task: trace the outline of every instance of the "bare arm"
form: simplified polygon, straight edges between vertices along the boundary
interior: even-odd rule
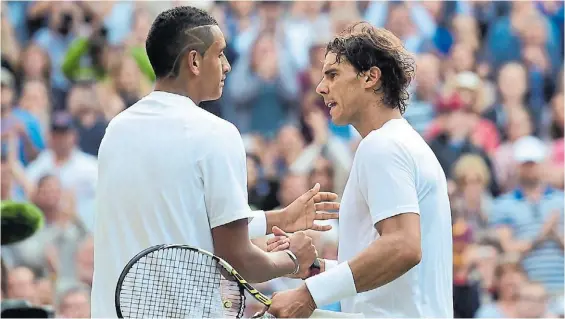
[[[308,279],[305,284],[295,289],[274,294],[269,312],[278,318],[308,317],[317,307],[324,306],[351,296],[383,286],[401,276],[420,262],[421,258],[419,215],[414,213],[406,213],[387,218],[377,222],[376,227],[381,236],[368,247],[350,261],[341,263],[325,273]],[[326,260],[322,265],[322,271],[328,265]]]
[[[379,239],[375,240],[373,243],[354,258],[348,262],[352,272],[357,293],[371,290],[384,285],[396,279],[418,264],[421,258],[420,219],[419,215],[414,213],[405,213],[383,220],[375,225],[381,235]],[[336,261],[320,259],[320,272],[329,271],[337,265]]]
[[[283,251],[271,253],[267,253],[256,246],[249,240],[248,227],[247,220],[238,220],[212,229],[215,254],[222,258],[232,265],[244,278],[250,282],[263,282],[292,273],[294,271],[295,265],[287,253]]]
[[[512,231],[509,226],[500,226],[496,231],[499,240],[504,251],[510,253],[518,253],[521,255],[528,253],[543,241],[543,239],[539,237],[532,241],[520,240],[513,238]]]
[[[421,259],[420,218],[418,214],[406,213],[383,220],[375,225],[381,236],[379,239],[375,240],[372,244],[349,262],[350,267],[355,281],[357,292],[362,292],[374,289],[384,285],[396,279],[418,264]]]

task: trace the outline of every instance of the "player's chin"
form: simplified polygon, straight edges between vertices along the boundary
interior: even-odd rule
[[[343,126],[349,124],[346,118],[340,114],[330,114],[331,116],[332,123],[338,126]]]
[[[207,99],[207,100],[212,101],[214,101],[220,99],[222,95],[223,91],[223,87],[219,87],[218,89],[213,92],[210,93]]]

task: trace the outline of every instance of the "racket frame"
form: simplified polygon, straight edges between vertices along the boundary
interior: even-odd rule
[[[186,249],[201,253],[209,256],[224,268],[225,271],[237,282],[238,286],[246,291],[259,302],[265,306],[263,311],[254,315],[253,317],[259,317],[265,314],[272,302],[272,300],[257,290],[251,285],[226,261],[208,251],[188,245],[180,244],[161,244],[149,247],[136,254],[126,265],[123,269],[118,280],[115,291],[115,307],[118,318],[124,318],[120,308],[120,296],[122,284],[130,270],[140,259],[156,251],[173,248]]]

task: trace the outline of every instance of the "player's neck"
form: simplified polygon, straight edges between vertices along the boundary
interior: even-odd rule
[[[362,137],[363,139],[371,132],[380,128],[391,119],[398,119],[403,118],[399,110],[390,108],[379,104],[374,103],[364,107],[357,122],[352,124]]]
[[[198,89],[189,85],[187,87],[186,82],[182,83],[183,81],[163,79],[158,79],[155,84],[154,91],[161,91],[179,95],[184,96],[190,98],[197,106],[201,102],[201,98],[200,98],[198,93]]]

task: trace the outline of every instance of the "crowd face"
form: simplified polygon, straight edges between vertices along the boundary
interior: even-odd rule
[[[62,195],[62,188],[59,181],[56,177],[51,176],[43,178],[39,183],[37,187],[36,192],[34,199],[34,204],[38,206],[43,211],[48,215],[53,213],[57,213],[60,206]]]
[[[90,318],[90,306],[89,297],[87,293],[80,291],[75,291],[65,295],[62,299],[58,311],[58,316],[64,318]]]
[[[9,299],[19,299],[28,300],[35,304],[36,300],[36,292],[35,277],[33,273],[30,269],[23,267],[18,267],[9,271],[8,276],[8,289],[7,294]]]
[[[499,73],[498,78],[498,87],[501,94],[503,100],[519,100],[523,98],[526,93],[527,87],[526,71],[524,67],[517,63],[509,63],[502,67]]]
[[[509,268],[507,267],[502,273],[498,281],[498,289],[501,300],[507,301],[511,301],[515,300],[518,296],[518,290],[520,287],[520,285],[524,283],[526,279],[523,273],[513,268]]]
[[[544,288],[541,284],[533,283],[522,283],[519,288],[519,293],[517,306],[518,316],[522,318],[543,318],[547,310],[547,304],[548,298],[547,293]]]

